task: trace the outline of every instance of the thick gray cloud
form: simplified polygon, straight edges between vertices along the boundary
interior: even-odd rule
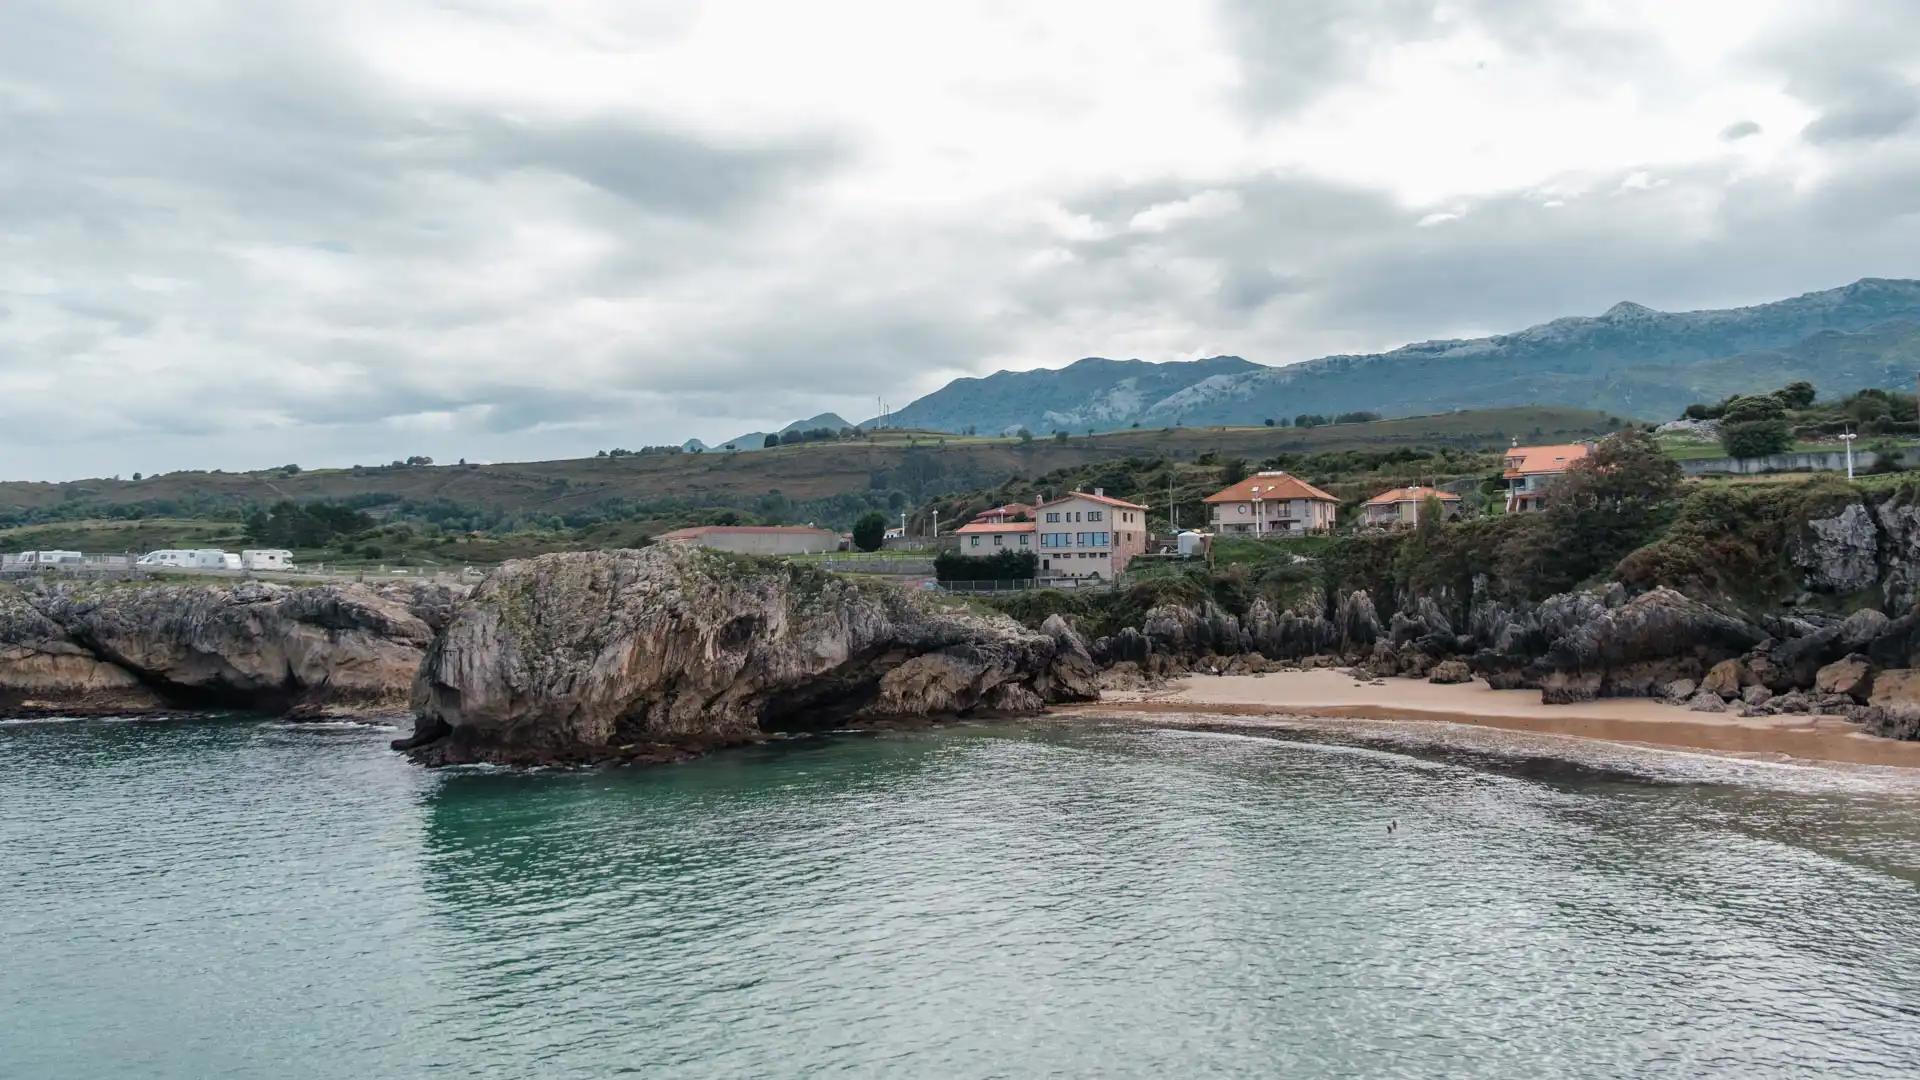
[[[736,433],[830,410],[866,416],[876,395],[897,405],[951,377],[1101,354],[1164,359],[1231,351],[1271,364],[1431,337],[1503,330],[1629,298],[1663,308],[1751,302],[1873,275],[1911,276],[1920,239],[1920,136],[1914,122],[1915,28],[1863,4],[1770,27],[1721,71],[1751,92],[1729,102],[1676,74],[1688,50],[1639,25],[1582,21],[1522,0],[1377,0],[1110,9],[1122,25],[1096,47],[1019,49],[1027,28],[968,12],[880,53],[822,16],[817,39],[699,41],[736,9],[599,3],[156,5],[16,0],[0,13],[0,461],[7,476],[54,477],[176,468],[374,462],[409,455],[522,460]],[[1423,103],[1439,92],[1406,50],[1442,55],[1496,92],[1464,100],[1460,142],[1418,152],[1321,110],[1331,99]],[[1474,112],[1548,92],[1568,111],[1639,96],[1655,104],[1555,144],[1557,114]],[[1686,107],[1688,152],[1632,133]],[[1064,11],[1055,30],[1069,43],[1103,29]],[[1164,41],[1172,52],[1117,63],[1113,51]],[[933,75],[945,55],[995,55]],[[1804,109],[1788,122],[1769,88]],[[1443,170],[1445,185],[1401,184]]]

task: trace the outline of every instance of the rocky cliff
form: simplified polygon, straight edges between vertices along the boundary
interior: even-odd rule
[[[0,710],[116,711],[177,707],[220,707],[275,710],[396,709],[404,706],[414,675],[436,631],[450,617],[459,589],[415,584],[289,586],[242,581],[235,584],[161,584],[119,583],[0,586]]]
[[[1152,677],[1188,671],[1257,671],[1273,664],[1348,665],[1374,675],[1428,677],[1453,683],[1477,674],[1494,687],[1538,689],[1549,704],[1613,696],[1660,696],[1702,711],[1736,710],[1747,714],[1818,711],[1851,716],[1872,732],[1920,738],[1920,608],[1916,608],[1916,583],[1920,583],[1920,509],[1902,499],[1871,498],[1828,506],[1789,533],[1782,558],[1794,569],[1773,601],[1692,595],[1662,586],[1636,591],[1616,582],[1527,602],[1503,597],[1481,577],[1463,595],[1444,589],[1395,595],[1309,590],[1281,611],[1259,597],[1237,614],[1210,602],[1153,606],[1137,623],[1093,642],[1089,651],[1111,671]]]
[[[1095,697],[1096,671],[1083,643],[1061,619],[1031,631],[1002,616],[977,614],[884,585],[862,583],[791,563],[664,545],[644,550],[559,554],[506,564],[478,587],[431,646],[413,689],[416,732],[395,745],[426,763],[648,760],[753,739],[768,731],[829,727],[847,722],[975,712],[1031,712],[1048,703]]]

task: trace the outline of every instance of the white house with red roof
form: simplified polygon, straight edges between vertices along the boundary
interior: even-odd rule
[[[1586,458],[1593,450],[1593,444],[1561,444],[1525,447],[1514,445],[1506,452],[1503,475],[1508,488],[1506,507],[1508,513],[1536,512],[1544,507],[1551,484],[1576,463]]]
[[[954,534],[959,540],[959,554],[971,556],[990,556],[1004,550],[1030,552],[1035,550],[1036,525],[1033,521],[1016,522],[1004,520],[989,521],[978,518],[972,522],[955,530]]]
[[[1368,499],[1363,508],[1365,524],[1379,526],[1417,524],[1423,508],[1429,499],[1436,500],[1441,508],[1443,518],[1456,516],[1460,510],[1462,500],[1460,495],[1425,486],[1410,486],[1392,489]]]
[[[1218,534],[1264,536],[1324,532],[1333,529],[1339,501],[1336,497],[1286,472],[1276,470],[1259,472],[1206,498],[1214,531]]]
[[[1101,488],[1090,493],[1076,492],[1032,506],[1012,503],[976,517],[972,522],[955,530],[961,555],[984,557],[1003,551],[1034,552],[1038,557],[1037,576],[1043,580],[1111,580],[1123,573],[1131,560],[1147,550],[1146,505],[1106,496]],[[1010,520],[1024,510],[1032,520]]]
[[[1133,558],[1145,553],[1147,544],[1146,505],[1106,496],[1103,489],[1095,488],[1093,492],[1074,492],[1035,506],[1040,563],[1039,574],[1044,579],[1099,579],[1110,581],[1122,574]]]

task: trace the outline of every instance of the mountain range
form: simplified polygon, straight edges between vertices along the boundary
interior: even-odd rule
[[[703,451],[731,447],[742,451],[763,449],[769,432],[755,431],[742,434],[715,446],[710,446],[698,439],[688,439],[681,447],[688,451]],[[823,428],[836,431],[856,426],[833,412],[826,412],[807,419],[796,421],[780,429],[777,433],[783,435],[798,430],[802,431]]]
[[[1330,356],[1283,366],[1265,366],[1232,355],[1168,363],[1088,357],[1056,370],[1002,371],[983,378],[961,378],[889,415],[890,426],[988,434],[1027,429],[1037,434],[1183,425],[1257,425],[1270,418],[1363,411],[1398,416],[1507,405],[1574,404],[1640,419],[1670,419],[1691,402],[1719,400],[1731,394],[1767,390],[1796,379],[1810,380],[1826,394],[1868,387],[1910,388],[1920,370],[1920,280],[1868,278],[1849,285],[1749,307],[1668,313],[1624,300],[1597,316],[1564,317],[1516,332],[1481,338],[1428,341],[1377,354]],[[818,417],[792,426],[820,426]]]

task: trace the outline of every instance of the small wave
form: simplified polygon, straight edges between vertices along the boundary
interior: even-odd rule
[[[260,726],[267,729],[297,731],[398,730],[398,724],[382,721],[331,720],[327,721],[281,721],[264,721]]]
[[[73,716],[30,716],[0,719],[0,726],[24,726],[78,723],[87,721],[89,717]]]

